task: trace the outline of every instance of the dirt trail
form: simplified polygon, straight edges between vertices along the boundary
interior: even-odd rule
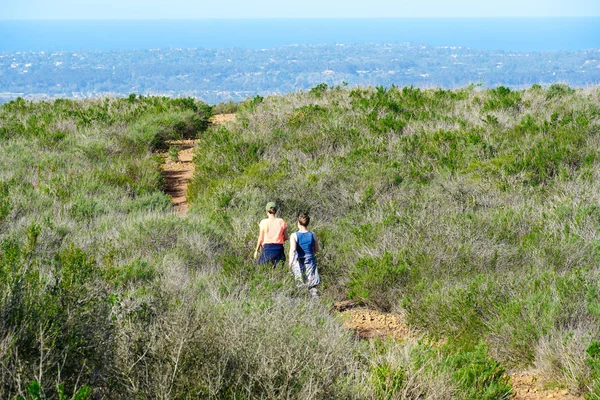
[[[516,393],[515,400],[527,400],[550,399],[583,400],[583,396],[580,396],[572,394],[566,389],[545,389],[545,382],[539,381],[535,371],[516,371],[509,374],[512,380],[513,390]]]
[[[403,320],[402,316],[389,313],[385,313],[358,306],[353,301],[342,301],[334,304],[335,309],[340,312],[344,317],[344,326],[354,331],[358,338],[363,339],[367,339],[391,337],[395,339],[405,340],[409,338],[411,333],[407,325]]]
[[[342,301],[334,304],[335,309],[344,316],[344,326],[354,331],[358,338],[365,340],[376,338],[390,337],[401,340],[417,340],[417,333],[411,331],[401,315],[385,313],[358,306],[353,301]],[[547,389],[545,382],[539,380],[535,371],[529,370],[527,371],[514,371],[507,373],[511,378],[513,388],[514,400],[540,400],[544,399],[569,400],[584,400],[583,396],[572,394],[566,389]]]
[[[184,140],[168,141],[167,143],[170,147],[175,146],[179,147],[180,149],[177,155],[177,160],[172,160],[168,153],[160,154],[165,157],[165,161],[162,174],[165,180],[165,193],[171,196],[173,204],[173,209],[179,216],[185,216],[188,209],[188,202],[186,197],[187,185],[189,181],[193,176],[194,170],[194,166],[192,162],[194,151],[200,139]],[[211,124],[222,124],[235,119],[235,114],[221,114],[211,117]]]

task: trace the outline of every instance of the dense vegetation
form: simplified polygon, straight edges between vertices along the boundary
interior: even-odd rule
[[[19,99],[0,106],[0,311],[0,398],[301,398],[496,399],[509,397],[510,387],[504,368],[536,366],[557,384],[598,397],[600,388],[598,238],[600,219],[597,191],[600,90],[574,90],[561,85],[515,92],[503,87],[484,91],[470,87],[455,91],[388,88],[344,89],[319,85],[308,92],[264,99],[259,96],[240,105],[237,120],[219,128],[207,126],[213,108],[197,100],[142,97],[80,101],[29,102]],[[310,211],[324,250],[319,259],[323,283],[321,301],[311,301],[305,292],[296,289],[286,269],[259,268],[249,261],[265,201],[276,199],[289,222],[299,210]],[[358,342],[331,310],[331,300],[349,297],[382,310],[405,310],[409,322],[430,339],[413,342]],[[195,160],[197,173],[187,192],[193,207],[184,219],[171,212],[169,198],[161,192],[160,158],[152,154],[169,139],[198,136],[202,139]]]
[[[195,96],[212,103],[229,100],[241,101],[249,95],[260,94],[287,93],[304,90],[323,82],[332,85],[385,85],[455,88],[478,82],[487,87],[502,85],[520,88],[538,84],[567,83],[574,86],[583,87],[600,83],[600,50],[537,52],[516,52],[480,50],[463,47],[438,47],[419,44],[391,44],[304,45],[255,50],[241,49],[167,49],[116,51],[65,51],[0,53],[0,101],[16,96],[27,96],[32,98],[55,97],[92,97],[102,95],[126,96],[131,93]]]
[[[319,262],[326,291],[334,298],[353,298],[385,310],[406,310],[408,320],[417,327],[457,348],[469,349],[481,346],[506,367],[519,368],[534,365],[557,383],[576,391],[587,391],[594,375],[586,349],[599,338],[600,300],[598,271],[600,215],[598,192],[600,128],[600,90],[574,90],[564,85],[515,91],[503,87],[485,91],[466,89],[454,91],[391,87],[347,90],[319,85],[308,92],[277,98],[257,98],[242,105],[236,123],[211,131],[204,137],[202,151],[196,155],[196,177],[188,193],[198,215],[209,215],[241,264],[254,240],[254,225],[260,214],[260,205],[268,199],[279,199],[286,219],[292,220],[299,210],[308,210],[314,215],[316,231],[325,245]]]

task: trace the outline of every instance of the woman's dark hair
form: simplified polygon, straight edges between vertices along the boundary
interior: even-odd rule
[[[300,213],[298,217],[298,221],[302,226],[307,227],[310,221],[310,216],[307,214],[309,213]]]
[[[273,207],[270,208],[265,211],[269,214],[274,214],[272,215],[276,214],[277,210],[277,208]]]

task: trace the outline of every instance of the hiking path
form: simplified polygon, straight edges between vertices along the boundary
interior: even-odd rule
[[[182,140],[167,141],[167,146],[179,148],[176,159],[172,158],[168,152],[160,154],[166,159],[162,167],[162,175],[165,181],[165,193],[172,197],[173,211],[181,216],[185,216],[188,210],[187,191],[188,182],[192,179],[194,172],[193,156],[196,148],[201,139],[186,139]],[[219,114],[211,117],[211,124],[216,125],[223,124],[236,118],[234,114]]]

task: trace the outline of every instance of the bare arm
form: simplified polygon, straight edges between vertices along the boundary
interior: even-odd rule
[[[290,242],[289,255],[288,260],[289,258],[289,265],[291,266],[293,263],[295,256],[296,248],[297,244],[296,239],[296,235],[294,234],[292,234],[290,238]]]
[[[288,233],[288,229],[287,224],[284,229],[284,241],[289,240],[290,237]]]
[[[315,233],[313,231],[314,247],[314,252],[316,253],[321,250],[320,249],[319,243]]]
[[[255,260],[258,256],[258,251],[261,246],[264,239],[265,232],[263,227],[259,225],[260,227],[259,235],[258,238],[254,254],[254,255]]]

